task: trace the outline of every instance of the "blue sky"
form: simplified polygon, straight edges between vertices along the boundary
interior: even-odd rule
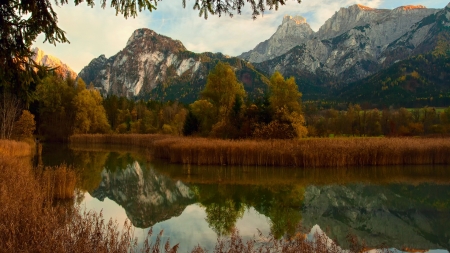
[[[266,11],[262,17],[252,21],[248,5],[242,15],[236,15],[232,18],[225,16],[219,17],[211,16],[206,20],[198,16],[198,11],[192,9],[195,0],[186,0],[186,9],[182,9],[182,0],[163,0],[158,3],[157,10],[152,12],[145,11],[140,13],[137,18],[131,18],[125,19],[121,16],[115,16],[115,11],[109,7],[102,9],[99,4],[91,8],[82,4],[78,6],[70,4],[54,8],[58,15],[59,25],[67,34],[70,44],[58,44],[54,46],[47,43],[43,44],[43,36],[38,37],[35,45],[49,54],[57,57],[70,66],[77,73],[93,59],[104,53],[108,58],[124,48],[133,31],[139,28],[150,28],[158,33],[181,41],[188,50],[196,52],[221,52],[228,55],[235,56],[254,47],[259,43],[269,38],[276,30],[285,15],[297,15],[304,16],[315,31],[341,7],[347,7],[356,3],[375,8],[384,8],[391,9],[405,5],[423,5],[429,8],[442,8],[447,5],[449,0],[399,0],[302,0],[301,5],[294,0],[288,0],[286,5],[280,7],[278,11]]]

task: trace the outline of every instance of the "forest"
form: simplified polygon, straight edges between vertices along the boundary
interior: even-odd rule
[[[67,141],[72,134],[92,134],[96,133],[107,134],[152,134],[159,133],[179,136],[188,135],[226,139],[294,139],[308,137],[335,137],[402,136],[443,135],[450,133],[450,107],[446,108],[425,107],[421,108],[371,108],[365,104],[361,105],[349,103],[344,109],[325,108],[326,101],[319,103],[301,103],[302,96],[293,77],[285,79],[278,71],[271,76],[267,94],[262,98],[253,100],[249,98],[241,83],[239,83],[231,66],[221,61],[208,76],[207,83],[195,102],[187,105],[174,101],[167,102],[136,100],[110,95],[104,98],[92,85],[86,85],[81,78],[74,80],[53,74],[46,75],[37,86],[28,108],[24,101],[3,91],[3,98],[0,107],[1,116],[0,121],[1,139],[16,139],[31,138],[33,134],[46,141]]]

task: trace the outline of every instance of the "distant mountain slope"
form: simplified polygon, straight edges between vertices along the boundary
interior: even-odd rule
[[[32,58],[37,64],[53,68],[56,68],[55,71],[58,74],[63,77],[67,77],[68,76],[74,79],[77,77],[77,74],[66,64],[56,57],[50,55],[44,54],[46,53],[37,47],[33,49],[34,56]]]
[[[375,10],[358,5],[347,8],[343,8],[322,26],[312,39],[301,45],[294,47],[286,53],[266,61],[253,64],[256,68],[269,75],[277,70],[286,76],[294,76],[299,84],[299,88],[303,93],[303,98],[307,100],[314,100],[328,98],[360,103],[367,101],[377,104],[384,100],[383,104],[391,104],[398,100],[410,104],[417,100],[440,97],[441,102],[434,101],[433,103],[449,103],[442,97],[446,97],[446,87],[426,73],[422,74],[423,82],[434,85],[419,84],[414,85],[409,81],[408,87],[416,87],[413,91],[409,88],[402,89],[400,97],[398,91],[391,89],[382,91],[374,84],[366,84],[369,79],[363,79],[369,76],[374,75],[370,80],[378,81],[381,75],[386,79],[397,71],[388,68],[398,62],[421,54],[425,55],[436,49],[439,39],[442,45],[449,42],[442,33],[447,31],[450,24],[450,6],[440,10],[429,10],[421,6],[405,6],[390,10]],[[413,59],[406,65],[423,70],[430,69],[427,62],[420,63]],[[437,67],[428,71],[439,76],[444,74],[434,72],[438,69],[445,73],[449,70],[440,65],[442,58],[433,64]],[[359,94],[358,90],[365,90],[364,94]],[[332,89],[340,91],[332,93]],[[369,94],[378,94],[373,97]],[[338,89],[344,86],[342,90]]]
[[[361,46],[354,40],[360,40],[365,38],[368,47],[362,47],[357,51],[375,56],[381,52],[385,46],[394,41],[409,31],[412,25],[439,10],[433,9],[428,9],[421,5],[415,6],[402,6],[393,10],[381,9],[375,9],[356,4],[346,8],[342,8],[338,11],[320,27],[319,32],[313,32],[304,18],[300,17],[290,18],[285,17],[275,33],[270,39],[257,45],[254,49],[242,54],[237,57],[253,62],[258,63],[272,59],[285,53],[296,46],[305,45],[312,56],[322,63],[327,64],[327,60],[342,56],[349,56],[339,51],[350,49],[354,46]],[[347,41],[338,51],[330,43],[335,45]],[[340,37],[337,41],[331,39]]]
[[[268,80],[264,75],[256,71],[251,64],[238,58],[225,56],[221,54],[206,53],[198,54],[188,51],[181,42],[159,34],[149,29],[138,29],[132,35],[123,50],[108,59],[103,55],[91,61],[78,75],[88,83],[92,82],[104,94],[112,94],[131,97],[164,100],[177,100],[188,103],[193,102],[201,91],[205,87],[209,71],[214,68],[218,61],[228,62],[231,66],[235,68],[238,79],[243,83],[246,90],[253,96],[262,96],[267,86]]]
[[[357,82],[351,83],[337,90],[331,98],[343,101],[352,101],[358,103],[366,102],[379,107],[393,105],[413,107],[429,105],[440,106],[448,106],[450,102],[450,30],[446,28],[434,39],[428,41],[428,46],[435,45],[435,49],[432,52],[418,55],[396,63],[392,66]]]
[[[247,60],[251,62],[261,62],[283,54],[292,48],[305,42],[312,38],[314,31],[310,27],[305,18],[298,16],[293,17],[291,16],[284,16],[282,23],[278,28],[276,32],[272,35],[270,39],[260,43],[254,49],[244,53],[237,57]]]

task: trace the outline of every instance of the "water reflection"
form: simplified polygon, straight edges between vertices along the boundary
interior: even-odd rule
[[[148,162],[145,156],[123,150],[112,152],[102,148],[88,151],[83,149],[67,150],[58,154],[58,163],[65,156],[65,162],[82,169],[79,188],[89,193],[84,201],[88,208],[110,212],[113,218],[128,217],[143,236],[151,225],[156,232],[163,228],[172,242],[180,242],[182,253],[198,244],[213,250],[217,236],[228,235],[233,227],[237,227],[245,238],[251,238],[259,229],[266,234],[270,232],[277,238],[298,232],[307,234],[319,227],[331,238],[344,248],[350,247],[346,238],[349,233],[366,243],[368,248],[377,248],[381,245],[399,249],[450,249],[450,166],[427,166],[330,169],[312,169],[228,167],[224,166],[214,167],[173,165],[156,161]],[[48,157],[43,159],[44,163],[53,159]],[[302,225],[299,232],[297,224]]]
[[[128,217],[135,227],[146,228],[151,226],[158,222],[180,215],[187,205],[195,203],[193,192],[184,184],[180,181],[174,181],[169,178],[160,175],[151,168],[147,169],[136,161],[131,161],[121,169],[115,166],[111,167],[106,166],[101,173],[101,181],[98,187],[90,193],[94,197],[102,201],[106,198],[109,198],[124,208]]]

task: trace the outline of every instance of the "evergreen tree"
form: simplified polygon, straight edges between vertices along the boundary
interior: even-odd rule
[[[199,128],[199,121],[195,115],[193,114],[191,110],[189,110],[183,126],[183,135],[188,136],[193,134],[197,132]]]

